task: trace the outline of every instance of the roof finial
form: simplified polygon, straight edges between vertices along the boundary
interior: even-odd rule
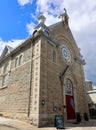
[[[46,18],[43,14],[43,12],[40,12],[40,16],[38,17],[38,21],[39,23],[43,23],[44,25]]]
[[[62,18],[63,23],[65,21],[68,25],[68,20],[69,18],[67,12],[67,11],[64,7],[64,13],[60,14],[59,18]]]
[[[65,7],[64,10],[66,14],[67,12],[66,8]]]

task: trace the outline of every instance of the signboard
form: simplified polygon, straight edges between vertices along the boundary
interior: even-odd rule
[[[63,116],[61,115],[56,115],[55,118],[55,125],[57,129],[64,129],[64,123]]]

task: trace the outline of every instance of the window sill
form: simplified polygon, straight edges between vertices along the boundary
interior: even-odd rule
[[[7,85],[5,86],[0,87],[0,90],[7,88],[8,86]]]

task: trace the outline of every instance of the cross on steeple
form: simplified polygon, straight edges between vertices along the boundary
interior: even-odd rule
[[[38,21],[39,23],[43,23],[44,24],[46,20],[46,18],[41,11],[39,18],[38,16]]]
[[[44,33],[42,34],[46,34],[44,35],[49,36],[49,30],[47,26],[45,24],[46,17],[42,14],[44,13],[40,13],[40,16],[38,18],[38,25],[36,26],[34,31],[33,34],[34,35],[39,32],[39,33],[42,32]]]

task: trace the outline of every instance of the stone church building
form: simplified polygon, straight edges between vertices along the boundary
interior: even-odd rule
[[[63,115],[65,122],[76,119],[76,113],[85,114],[83,113],[88,112],[86,101],[85,92],[85,80],[83,66],[85,62],[75,41],[69,27],[68,20],[68,15],[65,9],[65,12],[59,16],[63,19],[61,21],[50,26],[45,25],[45,18],[42,13],[38,19],[38,24],[35,28],[33,32],[32,36],[27,39],[21,44],[14,49],[10,46],[6,46],[2,53],[0,57],[0,115],[13,118],[18,118],[24,120],[28,119],[33,124],[39,126],[37,127],[48,125],[54,125],[54,121],[55,115]]]

